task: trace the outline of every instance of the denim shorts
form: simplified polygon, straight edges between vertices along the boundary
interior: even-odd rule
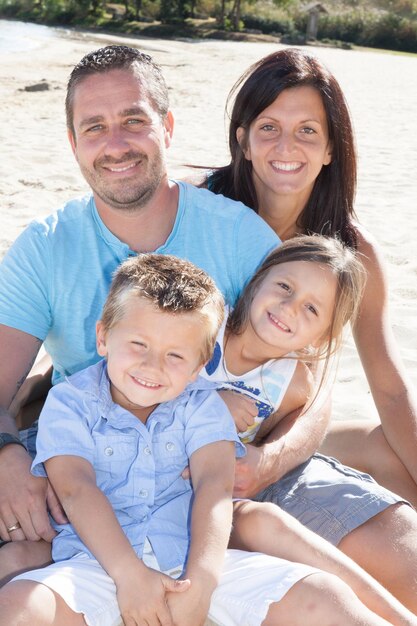
[[[316,454],[307,461],[288,473],[284,477],[255,496],[256,501],[274,503],[297,519],[304,525],[337,546],[344,536],[392,505],[407,502],[400,497],[376,483],[371,476],[343,465],[333,458]]]
[[[212,595],[209,616],[215,623],[224,626],[260,626],[265,618],[271,603],[279,602],[294,585],[305,577],[318,572],[316,568],[257,553],[227,549],[223,569],[218,586]],[[69,560],[56,563],[38,570],[33,570],[19,575],[13,580],[31,580],[44,584],[59,594],[73,611],[83,614],[88,626],[123,626],[117,602],[116,589],[114,583],[98,562],[87,555],[80,553]],[[166,572],[169,576],[173,572]],[[173,577],[178,576],[178,572]]]

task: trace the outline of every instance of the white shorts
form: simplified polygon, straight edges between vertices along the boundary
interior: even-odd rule
[[[307,576],[318,572],[316,568],[257,553],[251,553],[238,550],[227,550],[222,575],[218,586],[213,594],[209,612],[210,619],[221,626],[259,626],[265,618],[271,603],[279,602],[294,584]],[[18,576],[12,580],[30,580],[44,584],[61,596],[66,603],[74,612],[83,613],[87,626],[123,626],[117,602],[116,591],[114,583],[97,561],[84,554],[80,554],[68,561],[55,563],[42,569],[29,571]]]

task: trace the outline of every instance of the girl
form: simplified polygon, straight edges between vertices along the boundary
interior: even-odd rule
[[[247,442],[262,440],[287,414],[315,402],[319,393],[310,370],[322,360],[321,387],[332,356],[340,345],[344,324],[355,319],[364,281],[363,269],[355,254],[335,239],[318,236],[300,236],[286,242],[269,256],[249,283],[234,309],[227,317],[218,336],[213,356],[200,374],[216,383],[233,414],[233,391],[255,399],[258,413],[254,420],[235,421],[241,440]],[[368,606],[395,624],[399,615],[409,614],[398,603],[392,613],[391,600],[386,601],[386,592],[343,554],[311,532],[275,505],[242,500],[235,502],[233,531],[229,547],[261,552],[314,565],[343,577]]]

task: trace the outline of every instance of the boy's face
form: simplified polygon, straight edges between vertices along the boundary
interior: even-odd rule
[[[144,417],[143,407],[152,409],[145,412],[147,417],[156,404],[174,399],[183,391],[187,384],[195,379],[202,366],[201,351],[205,337],[206,329],[197,313],[181,313],[163,312],[145,299],[132,296],[125,304],[125,311],[121,320],[105,333],[101,322],[97,322],[97,351],[100,356],[106,357],[111,385],[112,398],[115,402],[139,417]]]

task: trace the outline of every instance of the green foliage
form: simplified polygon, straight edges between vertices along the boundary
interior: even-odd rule
[[[0,16],[49,24],[77,25],[104,28],[122,32],[152,34],[155,28],[159,28],[160,36],[172,37],[179,36],[205,36],[205,30],[189,17],[217,18],[217,28],[229,31],[249,29],[280,36],[283,43],[304,44],[307,21],[307,14],[304,9],[307,0],[120,0],[111,4],[103,0],[0,0]],[[338,0],[324,3],[330,12],[319,19],[318,38],[329,45],[352,44],[413,52],[417,52],[417,0]],[[163,25],[144,26],[143,22],[148,22],[159,19]]]

